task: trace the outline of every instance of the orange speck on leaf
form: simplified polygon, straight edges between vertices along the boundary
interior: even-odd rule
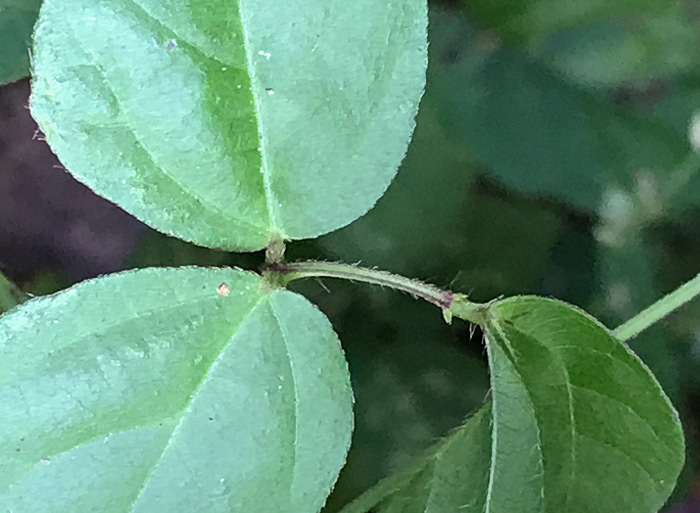
[[[230,293],[230,288],[226,283],[222,283],[218,286],[217,290],[218,294],[222,296],[228,296]]]

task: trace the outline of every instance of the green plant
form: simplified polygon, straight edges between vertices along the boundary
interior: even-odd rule
[[[31,109],[55,152],[77,178],[157,229],[201,245],[245,252],[266,248],[267,264],[260,274],[231,268],[152,268],[90,280],[55,295],[28,301],[0,320],[0,506],[10,511],[277,511],[316,512],[322,506],[342,466],[352,430],[352,394],[343,353],[327,319],[306,298],[285,289],[298,278],[329,277],[372,283],[406,292],[437,306],[448,323],[455,317],[483,327],[489,359],[492,392],[484,407],[406,472],[387,479],[349,505],[344,512],[393,511],[467,512],[656,511],[670,494],[683,462],[683,439],[677,415],[656,380],[624,343],[699,292],[695,281],[612,332],[589,315],[560,301],[524,295],[477,304],[466,296],[389,273],[332,262],[284,262],[285,241],[315,237],[348,224],[369,210],[391,181],[407,147],[424,82],[427,6],[418,0],[387,2],[239,1],[236,9],[218,0],[196,2],[46,0],[36,31]]]

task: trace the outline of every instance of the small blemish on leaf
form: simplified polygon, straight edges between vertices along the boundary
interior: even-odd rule
[[[177,47],[177,41],[173,39],[172,39],[167,43],[166,47],[166,51],[170,51]]]
[[[228,296],[230,293],[230,288],[226,283],[222,283],[218,286],[217,290],[218,294],[222,296]]]

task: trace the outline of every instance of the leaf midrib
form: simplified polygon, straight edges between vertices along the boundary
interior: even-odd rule
[[[72,38],[91,58],[93,66],[103,78],[105,86],[109,88],[120,110],[125,116],[127,123],[125,127],[133,136],[134,140],[149,158],[157,169],[187,195],[191,197],[204,208],[232,223],[244,226],[248,229],[263,234],[269,230],[268,226],[259,225],[237,218],[231,217],[230,214],[184,185],[163,166],[158,163],[153,152],[151,152],[132,124],[128,123],[129,115],[129,110],[124,107],[123,103],[119,98],[91,49],[76,37]],[[152,15],[134,0],[126,0],[127,3],[144,16],[179,39],[198,51],[203,56],[219,62],[218,58],[207,53],[197,45],[175,33],[172,28],[164,24]],[[265,152],[261,150],[262,166],[261,173],[263,177],[268,212],[270,216],[270,223],[274,226],[272,209],[275,204],[273,199],[267,171]],[[255,104],[258,121],[258,132],[261,148],[264,148],[262,137],[258,98],[252,89],[251,91]],[[247,34],[242,22],[242,28],[246,42],[246,53],[247,61],[251,58],[248,52]],[[254,77],[252,65],[248,62],[248,71],[252,82]]]
[[[621,406],[636,417],[646,426],[657,441],[670,451],[669,443],[659,435],[651,424],[630,405],[618,399],[605,394],[595,389],[572,384],[565,359],[560,355],[561,350],[590,351],[603,355],[633,370],[627,361],[617,358],[615,354],[602,351],[592,348],[585,348],[569,345],[550,347],[546,344],[540,344],[552,357],[557,363],[565,376],[571,426],[571,472],[567,484],[564,509],[570,504],[572,487],[576,477],[576,440],[579,436],[602,444],[625,456],[633,465],[639,469],[656,485],[653,475],[637,460],[618,447],[603,442],[589,435],[580,432],[576,427],[573,396],[572,388],[600,396]],[[511,365],[520,378],[522,385],[529,395],[528,386],[517,369],[516,361],[512,360]],[[507,338],[506,334],[498,323],[498,319],[493,319],[492,326],[497,328],[498,334],[502,337]],[[511,328],[519,332],[524,336],[529,337],[525,332],[513,324]],[[536,413],[537,409],[532,401],[533,413]],[[504,352],[510,360],[511,355]],[[494,420],[496,410],[494,401]]]
[[[109,431],[106,433],[100,433],[66,449],[54,453],[43,455],[44,459],[53,459],[60,455],[67,453],[83,445],[91,443],[103,436],[128,431],[146,426],[153,422],[147,422],[142,424],[137,424],[121,428],[115,431]],[[194,400],[200,388],[204,383],[213,366],[219,359],[224,352],[228,344],[224,344],[217,356],[202,374],[203,377],[195,387],[193,393],[179,412],[165,418],[176,418],[188,409]],[[155,308],[139,313],[139,317],[143,317],[178,309],[188,304],[191,304],[191,301],[184,300],[172,305],[164,307]],[[92,336],[97,335],[115,327],[134,320],[132,317],[119,322],[108,323],[99,330],[92,330],[80,336],[76,341],[80,341]],[[229,341],[241,327],[244,322],[251,316],[253,312],[263,301],[267,299],[267,295],[262,295],[256,303],[251,306],[249,311],[235,327],[234,332],[229,338]],[[173,437],[171,435],[158,460],[153,464],[153,468],[149,474],[150,477],[161,459],[167,448],[171,443]],[[6,493],[19,483],[27,473],[25,473],[8,486],[2,493]],[[173,430],[174,431],[181,424],[182,418]],[[43,301],[50,301],[49,297],[40,299]],[[142,491],[148,479],[147,477],[141,490]],[[67,347],[71,347],[75,343],[70,343]]]
[[[299,460],[298,446],[299,434],[300,403],[297,384],[297,374],[293,360],[288,339],[279,316],[272,301],[268,301],[269,308],[278,326],[284,345],[289,364],[290,372],[292,379],[292,385],[294,393],[294,412],[295,416],[294,449],[294,462],[290,478],[290,490],[293,489],[298,477],[297,468],[297,463]]]
[[[238,9],[240,24],[244,42],[247,69],[251,84],[251,92],[253,99],[257,125],[259,145],[259,152],[261,159],[261,167],[260,171],[262,176],[271,232],[277,232],[281,238],[285,238],[280,225],[278,202],[272,186],[270,163],[268,157],[268,140],[262,114],[261,101],[259,94],[261,87],[255,67],[255,54],[252,46],[251,39],[247,24],[247,17],[243,4],[244,0],[236,0],[236,5]]]
[[[539,454],[539,462],[544,473],[544,461],[542,436],[535,405],[529,390],[525,385],[525,381],[516,366],[515,359],[515,355],[507,336],[500,325],[497,318],[492,317],[488,320],[487,327],[493,328],[497,336],[501,338],[506,344],[505,348],[499,346],[509,362],[512,369],[517,375],[522,384],[531,407],[535,420],[538,444],[537,447]],[[492,397],[492,419],[494,428],[492,430],[492,447],[491,462],[489,470],[489,479],[484,507],[485,513],[491,513],[491,501],[493,494],[493,486],[495,475],[497,448],[498,443],[496,426],[498,410],[495,393]],[[542,478],[541,487],[542,499],[543,497],[542,505],[545,509],[545,487],[544,478]],[[492,352],[488,347],[491,345],[487,343],[487,348],[489,355],[489,360],[492,361],[494,357]],[[494,344],[498,344],[498,340],[494,340]]]
[[[569,372],[564,359],[560,356],[559,348],[552,348],[545,344],[540,344],[552,357],[556,361],[564,375],[566,385],[567,397],[567,402],[570,424],[569,434],[570,436],[571,450],[570,454],[571,462],[571,471],[566,486],[566,491],[564,509],[568,508],[571,498],[571,490],[576,478],[576,437],[580,435],[576,427],[574,402],[572,388],[576,386],[572,384]],[[512,328],[520,333],[523,337],[532,338],[514,324],[513,323]],[[534,418],[538,418],[537,411],[534,401],[532,401]],[[523,387],[527,390],[527,385],[519,371],[518,375],[521,379]],[[517,361],[510,361],[515,369],[517,366]],[[501,330],[502,336],[507,337],[506,333]],[[543,462],[543,472],[544,470],[544,460]],[[498,323],[497,319],[493,322]]]
[[[114,328],[148,317],[158,314],[174,311],[186,306],[190,307],[197,304],[216,300],[216,298],[202,297],[194,300],[190,299],[185,299],[173,304],[148,309],[138,313],[138,319],[134,317],[126,317],[120,320],[103,324],[97,329],[85,331],[78,336],[71,340],[71,342],[61,347],[58,351],[67,350],[76,345],[89,338],[93,338],[102,334]],[[48,297],[44,298],[40,298],[40,301],[44,301],[48,302],[53,298]],[[0,382],[0,386],[2,386],[3,382]]]
[[[219,353],[203,373],[202,378],[194,388],[192,393],[181,410],[179,416],[180,417],[159,456],[144,479],[134,498],[131,502],[127,511],[133,512],[134,508],[141,498],[151,479],[157,471],[164,456],[167,453],[173,442],[177,437],[177,432],[186,418],[186,413],[196,399],[202,387],[208,383],[208,379],[213,370],[220,364],[228,346],[244,324],[249,321],[256,309],[268,299],[268,295],[263,295],[252,307],[236,326],[232,334],[228,336],[228,342],[223,345]]]

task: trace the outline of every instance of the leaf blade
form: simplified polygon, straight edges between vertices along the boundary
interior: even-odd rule
[[[541,435],[543,481],[540,486],[543,503],[539,511],[608,511],[612,509],[634,511],[657,511],[671,492],[683,463],[683,438],[677,414],[651,373],[631,351],[615,340],[603,326],[579,310],[558,301],[524,296],[501,301],[492,306],[492,319],[487,324],[487,343],[492,354],[492,381],[495,410],[500,396],[506,398],[517,389],[531,397],[530,410]],[[509,458],[505,453],[503,463],[518,468],[520,473],[537,471],[526,459]],[[524,452],[532,448],[526,441],[510,435],[510,442]],[[518,425],[514,416],[506,408],[500,412],[506,425]]]
[[[407,148],[425,78],[427,8],[420,0],[397,0],[392,3],[312,3],[239,0],[234,6],[221,0],[209,0],[192,4],[147,0],[47,1],[36,31],[34,92],[29,105],[53,149],[79,180],[159,230],[207,246],[250,250],[259,249],[275,238],[306,239],[341,227],[368,211],[387,188]],[[65,9],[81,12],[81,16],[63,16]]]
[[[466,422],[433,448],[425,457],[403,473],[386,479],[342,509],[340,513],[364,513],[371,511],[378,513],[474,513],[484,512],[488,473],[480,472],[476,469],[488,468],[490,459],[491,425],[491,404],[486,404]]]
[[[633,191],[640,179],[654,179],[662,191],[672,192],[674,177],[668,174],[688,159],[689,151],[684,128],[680,133],[667,124],[629,108],[621,108],[594,91],[583,89],[565,73],[558,73],[546,59],[537,59],[512,47],[496,44],[465,17],[436,10],[431,20],[434,31],[431,39],[439,59],[430,78],[438,101],[443,124],[488,170],[489,175],[506,186],[526,194],[558,199],[584,211],[597,212],[610,192],[618,189]],[[665,207],[672,208],[674,202],[666,201]],[[597,59],[601,52],[594,52]]]
[[[327,320],[304,299],[286,291],[267,291],[258,276],[234,270],[189,269],[139,271],[88,282],[59,295],[29,303],[3,319],[0,335],[4,360],[0,393],[4,398],[0,416],[8,421],[0,431],[4,450],[0,502],[4,507],[51,512],[97,509],[101,511],[161,511],[164,503],[177,508],[209,506],[210,511],[271,511],[290,506],[299,511],[316,511],[322,505],[343,462],[350,435],[352,402],[344,359]],[[74,323],[56,324],[52,314],[68,304],[83,306],[138,284],[125,297],[134,308],[117,310],[123,318],[105,317],[107,331],[64,346],[39,342],[26,349],[16,347],[17,341],[37,340],[37,332],[27,331],[27,320],[45,334],[81,331]],[[139,339],[132,317],[143,312],[154,328]],[[305,352],[318,361],[316,367],[303,366],[295,375],[291,373],[292,360],[306,362]],[[216,289],[224,279],[232,291],[224,297]],[[155,303],[166,310],[148,311],[138,307]],[[36,497],[37,487],[48,487],[43,497]],[[276,321],[271,310],[284,310]],[[288,336],[289,350],[280,333]],[[42,377],[31,381],[26,375]]]
[[[559,301],[531,296],[518,296],[493,303],[482,311],[491,371],[491,403],[404,473],[384,481],[343,509],[341,513],[384,513],[491,512],[524,511],[546,513],[562,511],[588,513],[657,511],[669,496],[684,460],[683,438],[676,413],[651,373],[627,347],[616,341],[602,325],[582,311]]]

